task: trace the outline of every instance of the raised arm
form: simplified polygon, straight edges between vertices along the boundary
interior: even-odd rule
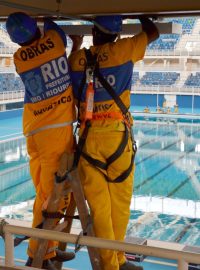
[[[83,37],[84,37],[83,35],[79,36],[80,35],[69,35],[69,36],[72,41],[72,43],[73,43],[71,52],[73,52],[79,50],[81,46],[83,41]]]
[[[147,34],[148,41],[148,45],[149,44],[154,41],[158,38],[159,38],[159,34],[158,30],[156,26],[149,18],[143,17],[142,16],[138,18],[140,21],[142,26],[142,30]]]

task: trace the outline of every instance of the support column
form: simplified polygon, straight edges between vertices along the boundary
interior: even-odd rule
[[[5,111],[6,109],[6,104],[0,104],[0,111]]]
[[[186,261],[182,260],[178,260],[178,270],[188,270],[188,263]]]

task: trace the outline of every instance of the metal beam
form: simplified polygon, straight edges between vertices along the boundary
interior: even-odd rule
[[[12,12],[17,11],[23,11],[27,12],[31,15],[40,16],[46,16],[50,15],[54,16],[59,15],[64,18],[76,17],[93,16],[100,14],[133,14],[137,15],[142,14],[163,16],[174,15],[195,15],[200,14],[200,6],[198,0],[191,1],[185,0],[172,1],[166,0],[159,1],[161,0],[142,0],[138,1],[128,0],[103,0],[99,1],[89,0],[65,0],[61,1],[49,0],[29,0],[31,1],[23,0],[9,0],[5,1],[1,0],[0,3],[0,17],[5,17]],[[56,3],[60,1],[60,4]]]
[[[61,25],[60,27],[64,30],[67,35],[91,35],[92,33],[92,25]],[[175,24],[170,22],[168,23],[156,23],[156,25],[158,28],[160,34],[173,34],[171,33],[177,34],[181,34],[182,32],[182,25],[180,24]],[[142,32],[141,24],[123,24],[122,33],[120,34],[125,35],[132,35],[140,32],[141,30]]]

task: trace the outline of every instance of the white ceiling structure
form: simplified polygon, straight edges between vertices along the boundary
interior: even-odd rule
[[[5,17],[12,12],[17,11],[23,11],[27,12],[31,15],[40,16],[48,16],[53,15],[55,16],[59,14],[64,18],[84,16],[93,16],[97,14],[136,14],[134,15],[143,14],[165,15],[174,14],[176,15],[181,14],[200,14],[200,4],[198,0],[189,1],[189,0],[161,0],[139,0],[141,1],[133,0],[69,0],[8,0],[6,1],[0,1],[0,17]]]
[[[187,0],[139,0],[141,1],[133,0],[12,0],[2,1],[0,0],[0,20],[4,22],[9,14],[16,11],[22,11],[38,18],[39,19],[45,16],[51,17],[56,20],[83,19],[92,19],[95,15],[104,14],[117,14],[138,16],[140,15],[164,17],[173,16],[185,16],[200,15],[200,5],[199,0],[195,0],[191,1]],[[180,33],[181,31],[180,25],[176,25],[169,23],[158,23],[158,26],[160,33]],[[91,34],[91,26],[69,26],[65,29],[66,33],[75,34]],[[139,25],[128,26],[126,25],[123,30],[123,34],[133,34],[134,32],[138,32]]]

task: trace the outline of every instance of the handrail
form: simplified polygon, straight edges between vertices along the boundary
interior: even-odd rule
[[[10,143],[12,141],[17,141],[21,140],[25,141],[25,136],[23,135],[19,136],[13,138],[10,138],[2,140],[0,140],[0,146],[1,144]],[[21,134],[23,133],[19,133],[17,134]]]
[[[187,57],[191,56],[198,57],[200,56],[200,50],[198,49],[194,49],[191,51],[190,51],[186,49],[176,49],[176,48],[168,50],[164,50],[150,49],[148,48],[145,56],[147,57],[158,56],[167,56],[178,57],[182,56],[183,57]]]
[[[16,101],[18,100],[23,101],[24,97],[24,90],[18,90],[14,91],[8,91],[0,92],[0,103],[10,101],[14,101],[12,100]]]
[[[11,172],[15,172],[15,171],[20,169],[21,170],[25,168],[25,169],[29,168],[29,166],[28,162],[24,164],[21,164],[12,168],[8,168],[3,170],[0,172],[0,176],[8,174],[8,171],[10,173]]]
[[[144,254],[144,255],[164,258],[178,261],[178,270],[188,270],[188,263],[200,264],[200,249],[193,247],[191,252],[188,247],[180,244],[175,245],[172,243],[165,248],[157,247],[153,245],[141,245],[120,241],[109,240],[105,239],[87,236],[81,236],[79,235],[60,232],[48,230],[44,230],[33,228],[28,228],[23,226],[9,225],[4,219],[0,219],[0,235],[4,236],[5,242],[5,266],[14,267],[14,243],[13,234],[24,235],[31,237],[70,243],[77,244],[77,238],[80,245],[93,247],[105,249],[117,250],[124,251],[128,253]]]

